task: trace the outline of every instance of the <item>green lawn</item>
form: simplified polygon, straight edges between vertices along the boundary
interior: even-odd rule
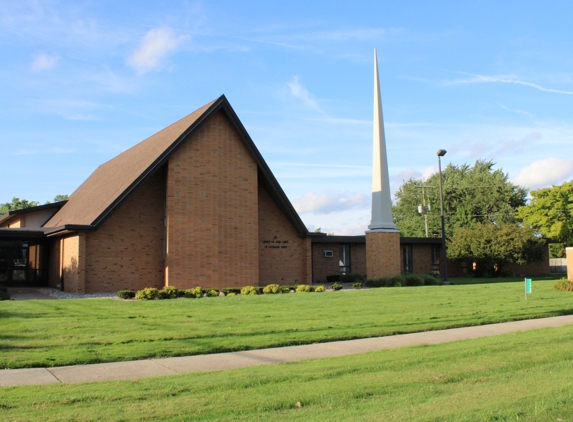
[[[342,357],[207,373],[198,373],[128,381],[67,385],[3,388],[0,397],[0,412],[2,421],[143,421],[147,420],[186,421],[253,421],[296,420],[305,421],[573,421],[573,325],[439,345],[407,348]],[[294,406],[299,401],[303,407]]]
[[[9,368],[54,366],[209,353],[388,335],[541,317],[573,314],[573,294],[552,290],[553,281],[533,281],[533,295],[525,302],[522,283],[505,283],[459,286],[436,286],[378,289],[321,293],[305,293],[274,295],[153,301],[119,301],[106,299],[78,300],[8,301],[0,302],[0,368]]]

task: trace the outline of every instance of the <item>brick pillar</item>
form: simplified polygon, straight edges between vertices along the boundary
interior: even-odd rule
[[[400,233],[397,231],[370,231],[366,233],[366,267],[368,279],[375,279],[383,277],[392,277],[401,274],[400,249]]]
[[[567,273],[567,277],[569,280],[573,280],[573,247],[567,247],[566,249],[566,253]]]

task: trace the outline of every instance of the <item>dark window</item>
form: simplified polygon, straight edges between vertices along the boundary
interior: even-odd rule
[[[339,252],[339,269],[341,274],[347,274],[351,272],[350,248],[350,244],[341,244]]]
[[[432,245],[431,254],[431,265],[432,273],[437,276],[440,276],[440,266],[441,250],[441,246],[439,245]]]
[[[402,253],[403,257],[403,272],[412,273],[413,271],[413,262],[412,245],[403,245],[403,249]]]

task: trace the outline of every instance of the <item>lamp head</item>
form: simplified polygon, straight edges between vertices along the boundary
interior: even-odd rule
[[[447,151],[443,149],[440,149],[439,151],[438,149],[437,156],[442,157],[446,155]]]

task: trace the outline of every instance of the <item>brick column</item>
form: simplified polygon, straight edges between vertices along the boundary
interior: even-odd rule
[[[573,280],[573,247],[567,247],[566,249],[566,253],[567,273],[567,277],[569,280]]]
[[[375,279],[383,277],[392,277],[401,274],[400,249],[400,233],[397,231],[370,231],[366,233],[366,267],[368,279]]]

